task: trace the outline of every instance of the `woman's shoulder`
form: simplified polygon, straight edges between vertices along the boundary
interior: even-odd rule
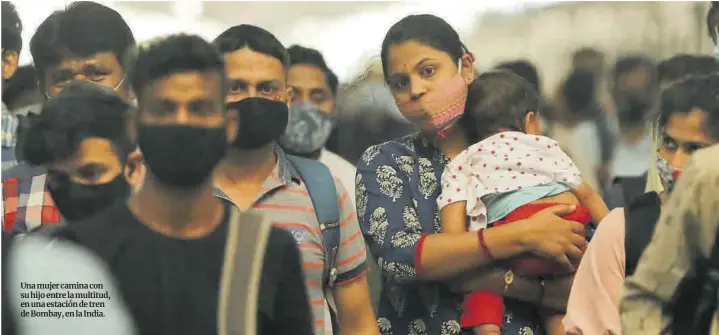
[[[358,166],[365,165],[372,165],[379,160],[393,156],[414,156],[418,155],[418,149],[429,146],[429,144],[422,140],[418,133],[414,133],[379,144],[371,146],[364,151],[359,162]]]

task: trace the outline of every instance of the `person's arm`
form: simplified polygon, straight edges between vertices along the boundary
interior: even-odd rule
[[[337,256],[336,266],[338,275],[333,292],[337,307],[338,321],[342,333],[362,335],[366,334],[379,335],[375,315],[371,304],[368,284],[366,275],[369,270],[366,263],[366,245],[359,227],[355,207],[343,185],[336,179],[336,185],[339,198],[340,214],[343,219],[340,223],[340,230],[341,240]]]
[[[366,151],[374,154],[369,163],[359,161],[356,191],[359,220],[374,255],[382,260],[380,267],[386,279],[399,283],[408,283],[417,280],[443,280],[451,278],[471,269],[525,252],[535,252],[572,267],[567,256],[579,259],[582,253],[579,248],[585,244],[583,236],[584,228],[581,224],[564,220],[557,216],[573,212],[574,206],[561,205],[539,212],[529,219],[490,229],[484,232],[485,244],[492,254],[488,255],[483,249],[476,231],[457,234],[434,234],[433,230],[422,228],[435,226],[433,222],[420,222],[417,213],[417,209],[410,193],[410,181],[402,175],[401,171],[389,154],[383,153],[381,148],[375,146]]]
[[[448,205],[441,209],[441,217],[442,233],[450,233],[450,234],[467,232],[466,219],[467,215],[466,208],[466,201],[461,201],[459,202],[455,202]]]
[[[287,334],[310,335],[314,335],[314,329],[312,325],[312,315],[301,264],[301,259],[299,250],[297,244],[292,236],[284,230],[279,230],[273,233],[277,238],[277,243],[285,252],[281,261],[280,270],[282,274],[281,278],[278,282],[276,299],[274,305],[276,309],[274,317],[274,329],[276,329],[278,334]]]
[[[624,230],[625,224],[624,211],[622,207],[611,212],[603,221],[595,233],[592,241],[588,246],[587,250],[574,277],[574,282],[570,293],[564,323],[566,334],[578,335],[585,334],[621,334],[621,325],[619,315],[619,303],[624,280],[625,267]]]
[[[641,257],[634,274],[626,280],[620,309],[624,334],[659,334],[671,321],[671,315],[666,315],[663,311],[675,295],[680,283],[693,269],[694,261],[698,259],[707,259],[714,244],[719,217],[719,213],[716,209],[716,200],[719,193],[719,168],[715,161],[719,151],[719,147],[715,146],[696,153],[688,167],[683,172],[663,209],[653,237]]]
[[[608,207],[602,198],[601,195],[586,182],[582,182],[574,191],[574,193],[577,197],[581,205],[589,209],[591,215],[594,223],[598,225],[608,215],[609,211]]]

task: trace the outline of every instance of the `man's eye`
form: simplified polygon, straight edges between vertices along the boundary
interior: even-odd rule
[[[276,88],[272,87],[261,87],[260,90],[261,93],[264,94],[272,94],[276,92],[277,90]]]

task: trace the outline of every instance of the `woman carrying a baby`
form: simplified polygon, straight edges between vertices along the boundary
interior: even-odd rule
[[[540,135],[539,96],[528,83],[513,73],[502,71],[493,71],[482,74],[469,85],[465,110],[462,120],[469,138],[480,140],[465,149],[448,164],[442,176],[442,192],[437,201],[441,211],[442,233],[478,232],[481,245],[486,254],[493,255],[484,240],[484,229],[525,219],[542,210],[558,204],[578,205],[574,211],[564,216],[565,219],[586,224],[593,222],[598,223],[607,215],[608,209],[601,196],[582,179],[580,172],[566,153],[562,151],[556,141]],[[477,291],[465,297],[461,322],[464,328],[471,327],[477,335],[499,334],[502,322],[503,306],[501,297],[488,291]],[[524,276],[549,276],[567,274],[568,270],[556,263],[531,256],[520,256],[506,261],[510,269],[505,280],[510,281],[514,271]],[[561,322],[563,314],[541,309],[547,333],[554,335],[565,334]],[[467,225],[463,225],[461,217],[470,219]]]

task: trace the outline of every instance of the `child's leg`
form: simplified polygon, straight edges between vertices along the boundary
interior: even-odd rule
[[[544,320],[545,330],[546,335],[564,335],[565,333],[562,321],[565,315],[562,313],[549,309],[540,309],[540,314]]]
[[[461,319],[461,324],[462,328],[471,328],[475,334],[487,335],[496,334],[501,334],[501,327],[503,323],[503,303],[501,297],[488,291],[477,291],[470,294],[466,295],[463,305],[463,313]]]
[[[478,335],[501,335],[501,327],[498,325],[494,325],[487,324],[483,325],[477,326],[473,328],[473,334]]]

